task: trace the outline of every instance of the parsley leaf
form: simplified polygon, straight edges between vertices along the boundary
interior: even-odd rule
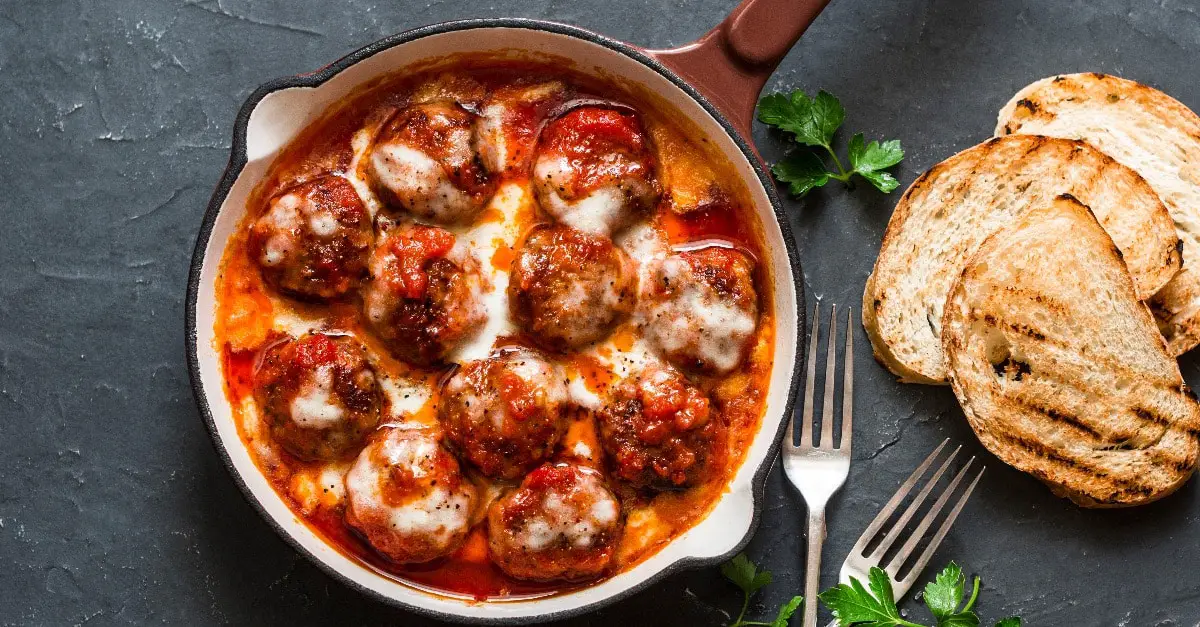
[[[742,552],[721,566],[721,571],[724,576],[736,585],[747,595],[752,595],[765,586],[771,583],[772,577],[769,571],[759,571],[756,565],[752,562]]]
[[[770,623],[755,621],[746,621],[745,618],[752,596],[772,581],[771,573],[765,570],[759,570],[757,566],[743,553],[721,565],[721,573],[743,591],[743,601],[740,613],[734,621],[728,627],[762,626],[771,627],[788,627],[788,623],[792,615],[803,602],[803,597],[799,596],[794,597],[782,606],[774,622]]]
[[[790,618],[803,604],[804,600],[802,596],[794,596],[787,602],[780,607],[777,616],[769,627],[789,627]]]
[[[776,163],[772,168],[772,172],[778,180],[789,185],[789,191],[795,197],[799,198],[804,196],[812,189],[823,186],[830,180],[830,174],[826,172],[824,164],[816,154],[808,150],[799,149],[789,154],[786,158]]]
[[[885,572],[876,567],[871,567],[868,579],[871,591],[867,591],[858,579],[851,577],[849,584],[841,584],[820,594],[819,598],[832,612],[841,625],[853,625],[862,623],[871,627],[884,627],[901,626],[922,627],[903,620],[895,603],[890,580]]]
[[[960,567],[952,561],[933,581],[928,583],[924,590],[924,600],[934,617],[940,621],[950,615],[955,613],[962,600],[965,582],[965,578]]]
[[[773,166],[772,171],[781,182],[787,183],[792,196],[802,197],[814,188],[825,185],[832,178],[847,184],[855,174],[862,177],[885,194],[894,190],[900,185],[896,178],[885,170],[897,164],[903,159],[904,153],[898,140],[866,143],[861,133],[853,135],[848,147],[849,169],[845,168],[832,146],[834,136],[845,120],[845,111],[837,97],[822,90],[812,99],[800,90],[795,90],[790,95],[775,93],[763,97],[759,103],[759,120],[785,133],[800,146],[817,149],[793,151],[782,161]],[[829,170],[819,154],[823,150],[833,161],[836,171]]]
[[[900,183],[889,173],[881,171],[897,164],[903,159],[904,153],[898,140],[892,140],[881,143],[874,141],[864,145],[864,136],[860,133],[853,135],[848,147],[848,155],[852,170],[864,178],[882,192],[889,193],[897,188]]]
[[[995,627],[1021,627],[1022,623],[1021,618],[1017,617],[1008,617],[996,623]]]

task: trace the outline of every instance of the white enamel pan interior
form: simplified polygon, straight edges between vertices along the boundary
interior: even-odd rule
[[[523,624],[575,615],[622,598],[675,570],[718,563],[737,552],[749,540],[761,511],[763,482],[777,452],[778,442],[796,396],[797,345],[803,323],[801,275],[795,246],[767,175],[748,145],[699,93],[635,48],[575,27],[529,20],[478,20],[437,25],[403,33],[375,43],[315,73],[276,80],[252,94],[238,116],[229,166],[211,201],[199,235],[190,276],[187,306],[187,340],[190,371],[197,401],[217,449],[250,502],[283,537],[335,578],[380,600],[432,616],[465,622]],[[569,58],[583,72],[623,78],[648,88],[687,116],[726,155],[746,184],[765,232],[766,248],[772,267],[776,325],[775,359],[762,425],[726,493],[704,520],[637,566],[594,585],[572,592],[532,600],[479,603],[433,594],[384,577],[329,545],[296,517],[258,469],[239,437],[225,393],[219,350],[214,341],[215,284],[224,249],[246,212],[245,201],[280,150],[326,109],[368,81],[411,65],[457,53],[515,51]]]

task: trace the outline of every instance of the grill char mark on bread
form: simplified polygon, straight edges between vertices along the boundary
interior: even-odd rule
[[[1162,202],[1136,173],[1083,142],[1049,137],[1018,135],[990,139],[931,168],[904,193],[889,222],[875,266],[863,295],[863,322],[877,359],[906,382],[945,384],[946,372],[940,339],[942,309],[951,285],[985,237],[1016,220],[1030,205],[1047,202],[1062,193],[1069,193],[1090,205],[1121,250],[1133,274],[1139,297],[1148,298],[1178,272],[1181,263],[1175,229]]]
[[[1125,264],[1090,210],[1074,198],[1064,196],[1035,206],[985,240],[952,287],[944,312],[942,341],[954,391],[970,423],[983,444],[1005,462],[1044,481],[1054,493],[1088,507],[1117,507],[1147,503],[1173,492],[1192,475],[1200,448],[1200,405],[1189,392],[1147,308],[1139,301]],[[1024,364],[1020,371],[995,367],[1010,360]]]
[[[1189,266],[1200,261],[1200,117],[1180,102],[1155,89],[1132,81],[1099,73],[1059,75],[1037,81],[1020,90],[999,113],[995,134],[1036,134],[1084,140],[1140,174],[1162,199],[1176,226],[1181,239],[1175,254],[1190,262],[1151,301],[1151,308],[1173,354],[1181,354],[1200,344],[1200,269]]]

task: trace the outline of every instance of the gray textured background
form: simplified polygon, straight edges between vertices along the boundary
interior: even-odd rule
[[[638,44],[663,47],[687,42],[718,21],[733,0],[515,1],[467,2],[194,0],[0,0],[0,420],[0,624],[158,623],[189,624],[429,624],[360,596],[328,578],[278,539],[245,502],[212,450],[189,391],[182,337],[185,276],[203,209],[226,160],[235,110],[254,87],[273,77],[311,70],[384,35],[437,21],[478,16],[526,16],[574,23]],[[1052,73],[1093,70],[1116,73],[1160,87],[1192,107],[1200,106],[1200,16],[1190,0],[1024,1],[835,0],[775,74],[770,87],[831,90],[847,105],[847,130],[902,139],[909,155],[897,172],[904,185],[937,161],[988,136],[997,109],[1023,84]],[[1165,502],[1130,511],[1085,512],[1053,497],[1036,482],[991,460],[989,474],[936,560],[956,559],[986,579],[980,607],[986,618],[1021,613],[1031,625],[1195,625],[1200,619],[1200,590],[1192,571],[1200,559],[1197,481]],[[830,585],[851,542],[909,469],[945,436],[978,448],[948,389],[901,386],[869,358],[868,344],[858,328],[860,371],[855,463],[845,491],[832,506],[824,583]],[[788,205],[805,264],[810,300],[856,305],[896,195],[833,187]],[[576,622],[580,625],[719,625],[740,602],[736,592],[711,569],[676,575],[635,597]],[[776,582],[754,607],[764,614],[799,589],[802,507],[775,473],[769,481],[764,524],[747,551],[775,571]],[[759,129],[756,138],[768,159],[781,156],[781,145]],[[1184,360],[1189,381],[1200,382],[1196,361]]]

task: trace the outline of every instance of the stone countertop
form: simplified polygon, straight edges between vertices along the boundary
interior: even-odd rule
[[[545,0],[462,2],[223,0],[8,1],[0,2],[0,211],[0,505],[0,624],[433,624],[360,596],[325,575],[278,538],[245,501],[214,453],[190,392],[182,336],[185,277],[204,207],[227,159],[234,112],[255,86],[274,77],[312,70],[382,36],[433,22],[470,17],[524,16],[572,23],[641,45],[662,48],[687,42],[718,22],[733,0],[628,0],[591,3]],[[989,136],[998,109],[1021,85],[1050,74],[1089,70],[1114,73],[1159,87],[1192,107],[1200,107],[1200,12],[1187,0],[996,1],[834,0],[773,77],[767,89],[825,89],[840,97],[848,112],[846,130],[902,140],[908,155],[896,172],[904,186],[936,162]],[[856,326],[858,361],[855,461],[847,487],[831,506],[824,585],[832,585],[842,556],[901,479],[942,439],[950,436],[990,464],[979,490],[934,560],[939,565],[952,558],[985,578],[979,609],[986,619],[1021,613],[1030,625],[1195,625],[1200,619],[1200,589],[1189,572],[1200,556],[1192,525],[1200,511],[1197,481],[1164,502],[1128,511],[1085,511],[1056,498],[1033,479],[1008,468],[980,449],[947,388],[901,385],[871,360],[869,344]],[[804,200],[786,202],[802,255],[809,300],[856,306],[897,193],[885,197],[863,184],[850,191],[835,183]],[[722,625],[741,598],[714,568],[678,574],[625,601],[574,621],[573,625]],[[802,504],[776,471],[769,479],[762,527],[746,551],[775,572],[775,581],[751,608],[760,617],[801,589]],[[754,136],[768,160],[782,156],[783,144],[759,128]],[[1182,364],[1191,384],[1200,382],[1196,359]]]

